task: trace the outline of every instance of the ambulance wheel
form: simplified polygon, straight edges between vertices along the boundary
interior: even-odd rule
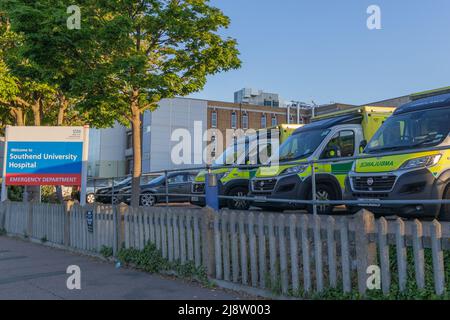
[[[439,220],[442,221],[450,221],[450,204],[442,204],[439,216]],[[450,200],[450,185],[448,185],[445,190],[443,196],[443,200]]]
[[[325,184],[318,184],[316,188],[316,199],[319,201],[326,201],[335,200],[336,198],[335,194],[336,194],[335,190],[331,187]],[[317,213],[320,215],[328,215],[333,213],[334,206],[329,204],[319,204],[321,205],[317,205]],[[308,205],[308,211],[309,213],[313,213],[313,205]],[[309,200],[313,198],[310,192]]]
[[[248,210],[250,206],[250,202],[245,200],[237,199],[230,199],[228,200],[227,201],[227,207],[232,210]],[[228,196],[233,197],[246,197],[248,194],[248,189],[244,187],[235,187],[228,192]]]

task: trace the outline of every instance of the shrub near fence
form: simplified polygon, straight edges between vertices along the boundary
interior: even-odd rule
[[[24,236],[84,252],[99,253],[104,247],[110,247],[116,256],[120,248],[141,250],[149,243],[153,243],[167,261],[204,267],[211,279],[221,286],[240,288],[254,288],[279,294],[303,297],[362,297],[382,297],[409,298],[412,292],[418,297],[449,297],[445,284],[449,282],[450,223],[375,219],[369,211],[362,211],[355,216],[323,216],[224,211],[217,213],[209,209],[200,210],[176,208],[131,208],[124,205],[116,206],[100,205],[81,207],[76,205],[68,209],[64,205],[30,204],[7,202],[0,206],[0,229],[5,229],[9,235]],[[380,290],[368,290],[367,281],[372,271],[381,273]],[[370,278],[372,284],[377,287],[376,278]]]

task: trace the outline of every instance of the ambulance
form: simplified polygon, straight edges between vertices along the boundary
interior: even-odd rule
[[[214,162],[212,166],[212,173],[216,175],[219,183],[219,196],[240,197],[246,197],[249,192],[249,180],[256,173],[257,167],[252,168],[247,166],[261,164],[269,159],[272,154],[272,133],[275,132],[278,146],[289,138],[292,133],[303,125],[291,124],[282,124],[277,126],[266,129],[257,130],[255,134],[239,138],[236,142],[227,148]],[[205,195],[205,183],[207,171],[203,170],[196,177],[191,190],[192,195],[191,200],[192,205],[205,206],[205,198],[200,195]],[[219,203],[220,207],[227,207],[231,209],[242,210],[247,210],[251,204],[248,201],[236,199],[219,199]],[[241,164],[246,165],[245,168],[238,168],[234,167],[230,168],[234,164]],[[249,160],[254,160],[252,164]]]
[[[312,169],[308,162],[315,160],[325,160],[315,165],[316,191],[316,199],[321,201],[336,200],[342,200],[345,180],[353,164],[353,159],[345,160],[359,154],[361,150],[360,145],[373,136],[377,130],[393,112],[395,108],[366,106],[353,108],[314,118],[312,123],[297,129],[280,147],[278,159],[272,159],[273,166],[259,168],[250,184],[251,191],[250,195],[254,197],[253,205],[267,210],[280,211],[288,209],[307,209],[311,211],[313,207],[291,202],[282,202],[271,201],[271,199],[294,200],[312,200]],[[316,207],[319,214],[330,214],[333,210],[333,205],[321,205]],[[338,159],[343,161],[326,163],[326,160],[336,160]]]
[[[450,150],[446,148],[450,147],[450,93],[414,101],[399,107],[377,132],[365,148],[364,153],[368,158],[360,159],[355,162],[346,182],[345,200],[361,200],[360,206],[350,206],[351,211],[356,211],[364,207],[377,214],[384,215],[395,215],[407,217],[424,217],[439,218],[443,220],[450,220],[450,205],[430,204],[421,203],[421,200],[431,200],[450,199]],[[393,200],[418,201],[411,204],[381,204],[376,200]],[[430,150],[434,148],[443,150],[434,151]]]

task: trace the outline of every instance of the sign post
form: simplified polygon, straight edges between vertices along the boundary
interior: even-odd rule
[[[86,201],[88,147],[89,127],[43,127],[7,126],[5,137],[5,154],[3,170],[2,193],[1,201],[7,200],[7,186],[13,185],[22,186],[41,186],[45,185],[62,186],[81,186],[80,199],[80,204],[84,205]]]

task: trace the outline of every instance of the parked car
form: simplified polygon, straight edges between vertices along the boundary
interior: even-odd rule
[[[169,202],[189,202],[190,200],[191,186],[198,172],[179,172],[177,173],[171,173],[167,175],[167,186],[169,195],[168,198]],[[164,174],[140,186],[140,205],[148,207],[156,205],[158,203],[166,201],[166,195],[162,195],[166,193],[166,178]],[[131,204],[131,186],[127,187],[121,191],[126,194],[124,197],[124,203]]]
[[[96,179],[94,180],[88,180],[86,191],[86,203],[91,204],[95,203],[96,199],[96,192],[100,189],[106,188],[111,186],[112,182],[111,179]]]
[[[131,185],[132,177],[128,177],[124,179],[119,181],[115,181],[114,184],[114,188],[111,186],[103,188],[98,189],[95,193],[95,200],[98,202],[108,204],[118,204],[120,201],[120,195],[123,194],[123,189],[125,189]],[[113,195],[114,192],[114,197]]]

